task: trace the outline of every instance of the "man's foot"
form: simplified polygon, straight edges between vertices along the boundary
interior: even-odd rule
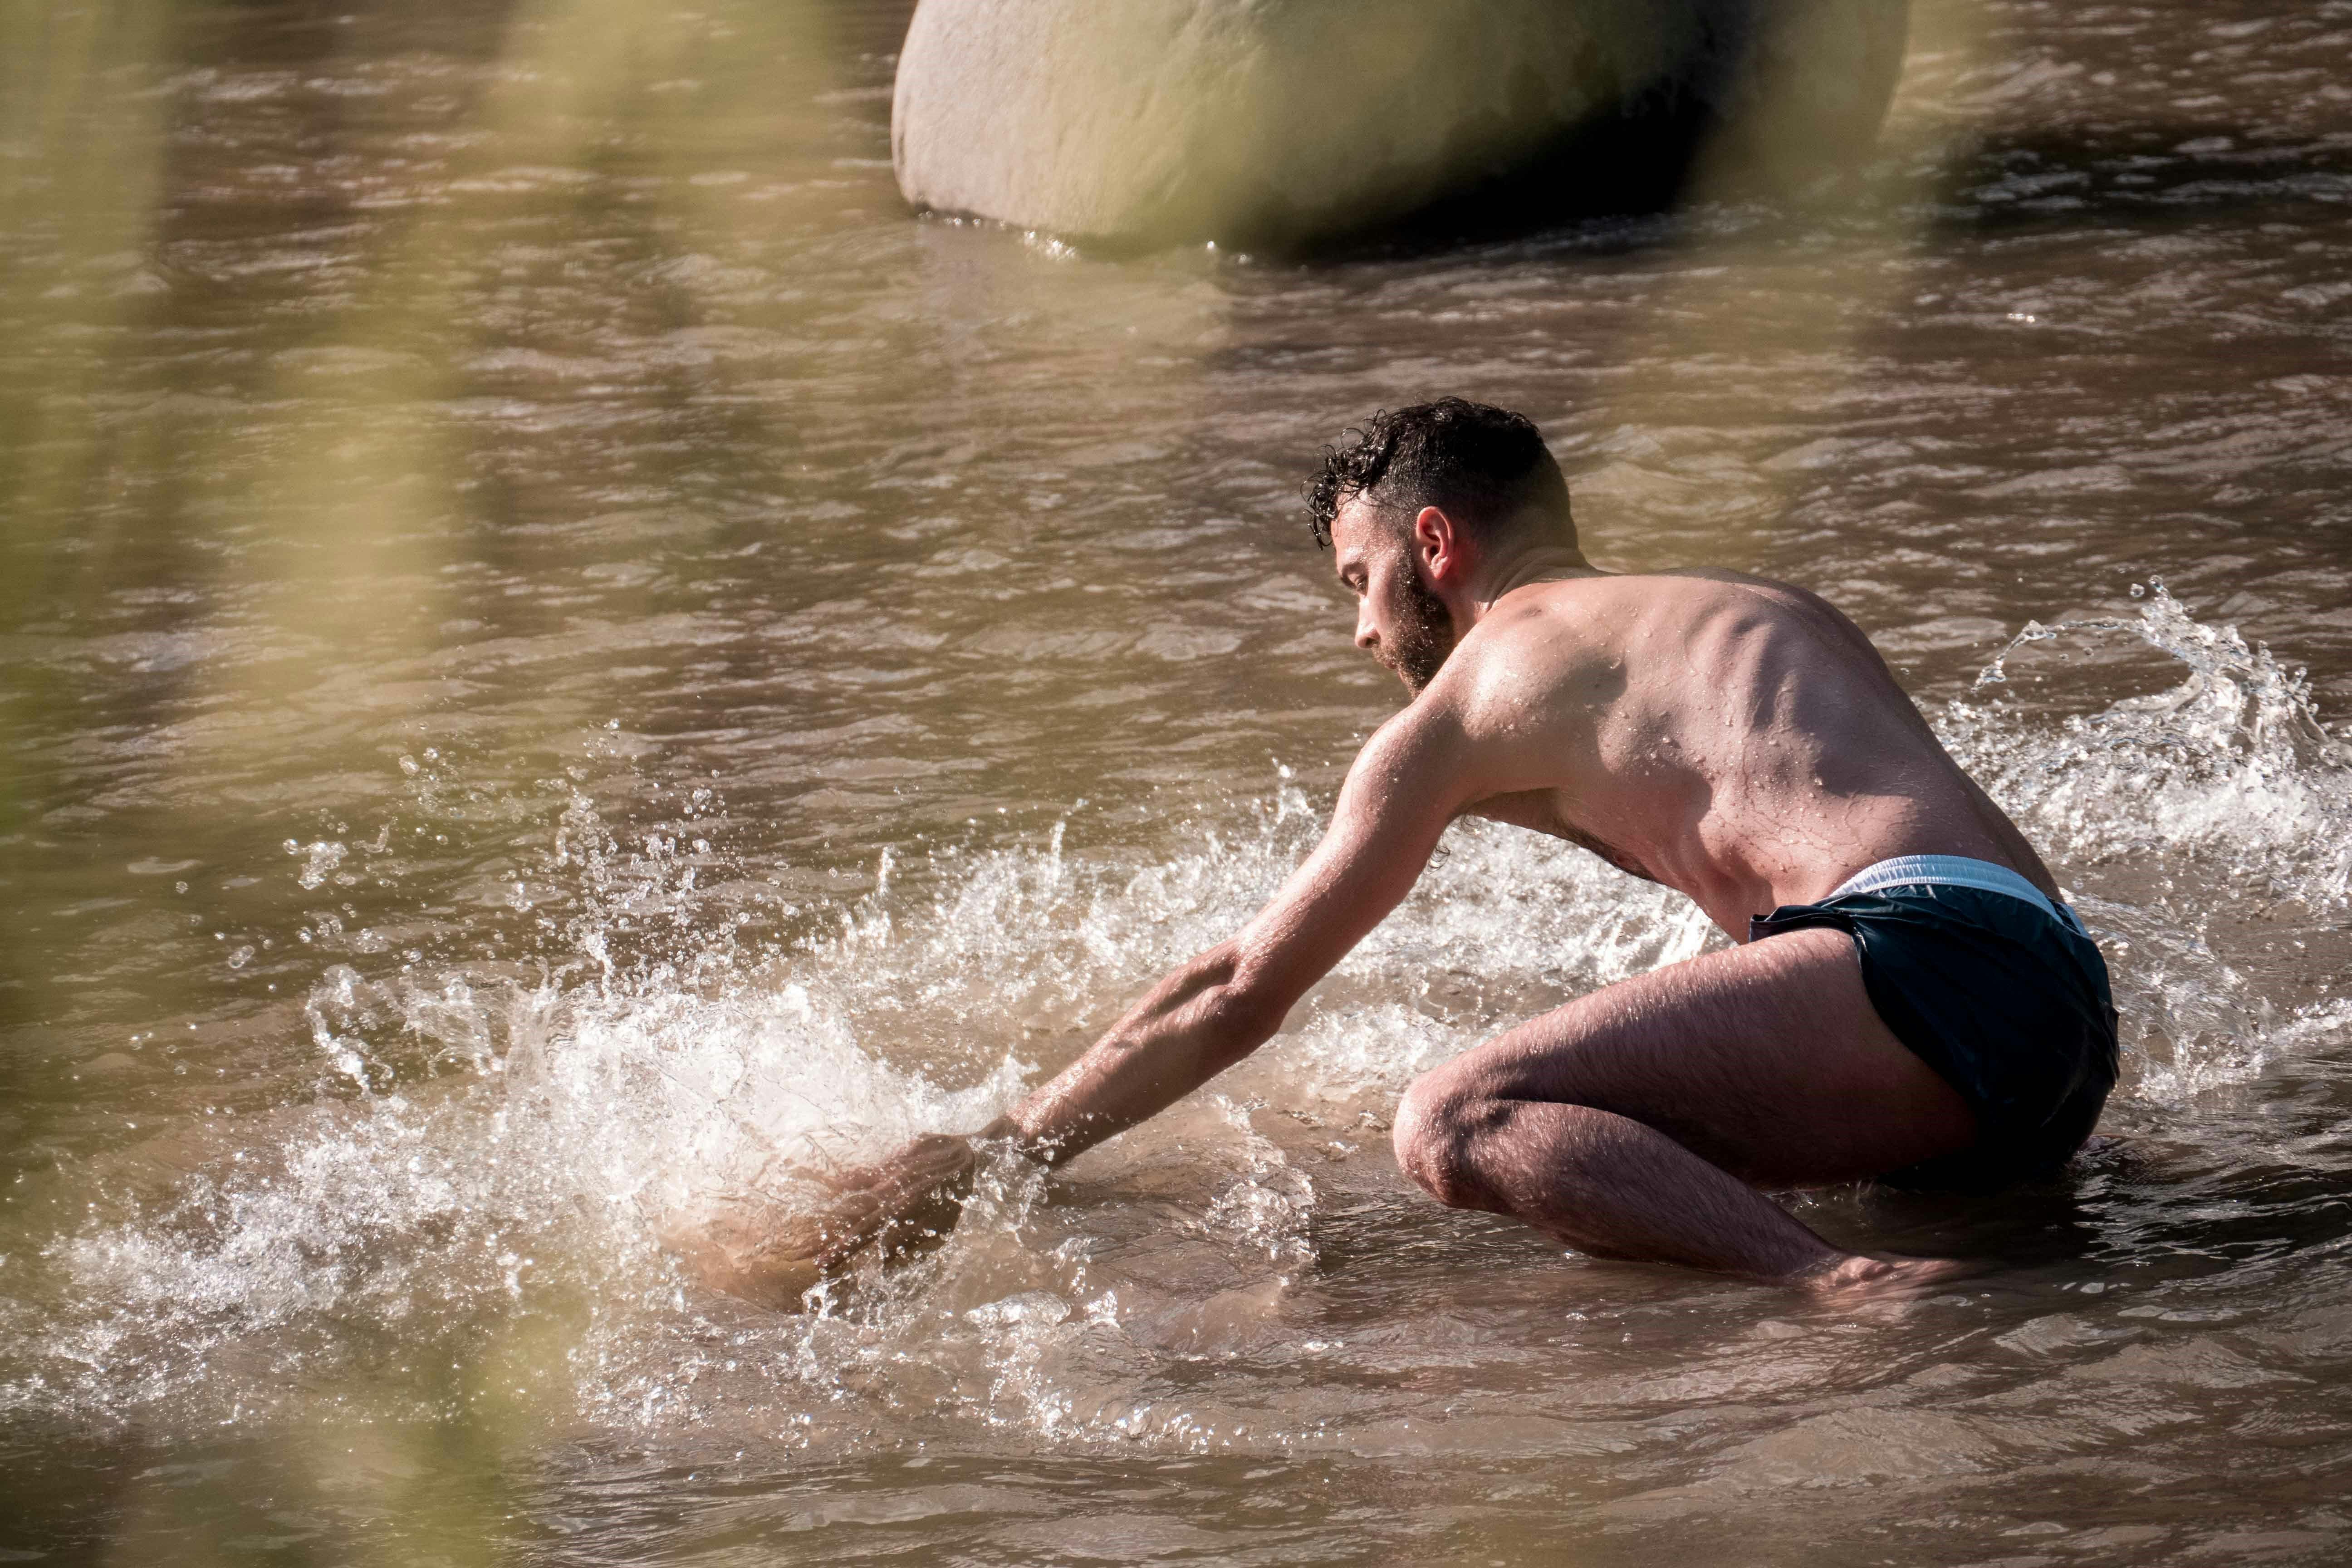
[[[1841,1304],[1886,1300],[1907,1300],[1927,1295],[1953,1281],[1981,1270],[1982,1265],[1961,1259],[1918,1258],[1881,1258],[1851,1255],[1825,1268],[1800,1279],[1795,1283],[1829,1301]]]

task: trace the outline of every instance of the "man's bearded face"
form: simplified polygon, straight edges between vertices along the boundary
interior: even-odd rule
[[[1376,659],[1398,676],[1412,693],[1418,695],[1434,677],[1451,652],[1454,640],[1450,615],[1441,599],[1420,580],[1408,550],[1400,550],[1394,578],[1399,589],[1391,620],[1371,650]]]
[[[1360,497],[1341,509],[1331,528],[1338,575],[1358,597],[1359,616],[1355,640],[1417,695],[1429,684],[1450,654],[1454,639],[1452,619],[1442,600],[1418,575],[1411,537]]]

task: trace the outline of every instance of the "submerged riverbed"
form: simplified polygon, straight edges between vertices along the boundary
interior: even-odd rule
[[[908,216],[889,178],[887,86],[905,4],[312,8],[274,1],[33,11],[0,73],[0,1556],[81,1562],[2337,1563],[2352,1539],[2352,5],[1924,4],[1881,154],[1853,180],[1792,200],[1294,264],[1197,252],[1109,262],[1015,233]],[[1297,482],[1351,416],[1450,391],[1519,406],[1547,429],[1604,566],[1731,565],[1817,588],[1869,630],[1942,733],[2042,847],[2115,964],[2127,1059],[2099,1150],[2053,1187],[1984,1201],[1848,1189],[1790,1200],[1850,1246],[1999,1257],[2001,1268],[1929,1301],[1834,1315],[1774,1289],[1569,1257],[1517,1226],[1431,1205],[1394,1169],[1386,1122],[1410,1077],[1535,1010],[1720,941],[1685,902],[1548,839],[1464,826],[1415,894],[1248,1064],[1052,1180],[999,1169],[939,1253],[780,1317],[697,1291],[660,1251],[667,1215],[995,1114],[1178,960],[1243,920],[1310,844],[1354,744],[1396,705],[1298,511]]]

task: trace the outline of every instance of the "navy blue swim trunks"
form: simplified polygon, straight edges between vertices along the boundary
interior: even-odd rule
[[[1784,906],[1750,921],[1749,941],[1822,925],[1846,931],[1855,943],[1869,999],[1892,1033],[1960,1092],[1977,1116],[1979,1141],[1967,1150],[1887,1173],[1882,1180],[1900,1186],[1983,1191],[2054,1175],[2091,1132],[2118,1071],[2117,1024],[2105,963],[2070,907],[2050,900],[2017,872],[1987,862],[1953,856],[1903,857],[1867,868],[1817,904]]]

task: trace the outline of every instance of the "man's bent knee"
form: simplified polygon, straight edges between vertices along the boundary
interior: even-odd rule
[[[1442,1081],[1440,1074],[1431,1074],[1412,1082],[1400,1103],[1392,1131],[1392,1143],[1400,1169],[1439,1202],[1456,1208],[1486,1208],[1492,1203],[1471,1172],[1467,1147],[1477,1124],[1491,1119],[1494,1107],[1474,1103]]]

